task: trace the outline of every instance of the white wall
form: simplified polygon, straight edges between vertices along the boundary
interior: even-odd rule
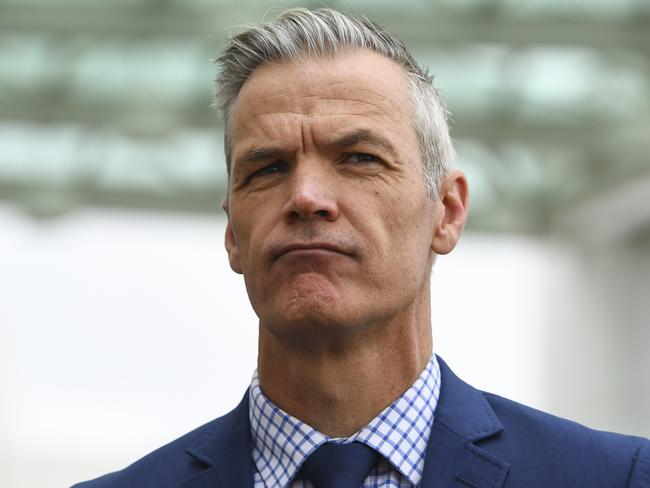
[[[650,236],[646,235],[592,245],[584,244],[573,249],[570,269],[566,269],[571,279],[557,284],[553,299],[553,313],[549,318],[548,336],[553,360],[549,364],[548,373],[554,380],[549,407],[565,416],[574,417],[596,428],[650,436]]]

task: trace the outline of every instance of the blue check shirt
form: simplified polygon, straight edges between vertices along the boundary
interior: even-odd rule
[[[298,472],[303,463],[315,449],[327,442],[346,443],[355,441],[363,443],[379,452],[384,457],[363,482],[363,488],[414,488],[421,482],[427,444],[430,434],[440,390],[440,370],[436,358],[433,354],[426,367],[411,387],[362,429],[349,438],[331,438],[288,414],[275,405],[265,396],[260,387],[257,370],[253,377],[250,390],[250,408],[249,412],[253,445],[252,454],[256,470],[254,477],[254,488],[312,488],[311,483],[301,478]]]

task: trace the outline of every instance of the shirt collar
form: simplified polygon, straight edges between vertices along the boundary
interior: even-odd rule
[[[356,441],[364,443],[381,453],[387,461],[416,487],[421,481],[426,450],[440,390],[440,369],[436,358],[433,354],[426,367],[410,388],[357,433],[347,439],[333,439],[288,414],[271,402],[261,390],[257,371],[253,375],[250,390],[250,406],[249,413],[253,445],[252,452],[253,460],[261,477],[267,486],[286,487],[296,475],[302,464],[316,448],[328,441],[344,443]]]

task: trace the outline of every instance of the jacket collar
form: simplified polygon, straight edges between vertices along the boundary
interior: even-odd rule
[[[500,488],[505,480],[509,467],[507,463],[475,445],[476,442],[498,434],[504,429],[482,393],[468,385],[455,376],[443,360],[438,356],[441,373],[441,390],[427,450],[421,488],[451,487],[456,488]],[[239,405],[230,413],[211,424],[210,428],[197,442],[187,449],[187,453],[207,466],[195,476],[179,484],[177,488],[253,488],[254,466],[251,455],[251,442],[249,415],[249,397],[247,391]]]
[[[185,451],[188,454],[208,466],[195,476],[177,485],[177,488],[252,488],[254,481],[253,477],[254,467],[251,455],[251,440],[249,416],[249,395],[247,390],[240,404],[232,411],[225,416],[218,419],[210,425],[210,429]]]
[[[503,426],[482,393],[462,381],[453,373],[442,359],[438,357],[441,371],[441,391],[427,450],[421,487],[426,488],[432,487],[498,488],[503,485],[509,468],[509,464],[477,446],[476,442],[498,434],[503,430]]]

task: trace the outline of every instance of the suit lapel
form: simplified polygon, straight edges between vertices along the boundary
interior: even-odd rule
[[[177,488],[252,488],[254,468],[251,453],[251,439],[250,432],[248,390],[239,405],[231,412],[219,420],[212,429],[185,451],[204,466],[197,474],[177,485]]]
[[[439,402],[436,408],[435,418],[427,450],[421,488],[500,488],[504,483],[509,467],[508,463],[480,448],[475,443],[501,432],[503,427],[487,401],[481,393],[463,382],[453,374],[445,362],[438,358],[441,370],[441,389]]]

